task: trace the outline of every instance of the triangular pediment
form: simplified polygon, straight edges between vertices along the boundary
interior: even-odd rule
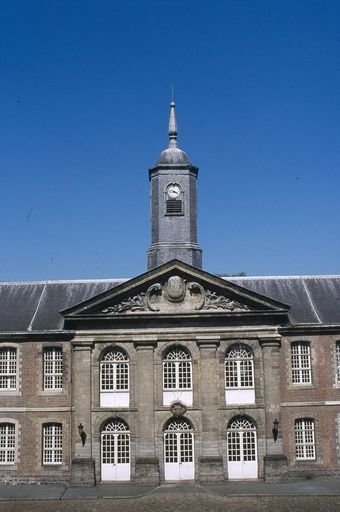
[[[143,317],[181,315],[251,315],[262,313],[283,314],[288,312],[288,306],[244,288],[219,277],[176,260],[173,260],[135,278],[129,280],[105,292],[62,312],[63,316],[68,320],[84,318],[120,319],[128,317]]]

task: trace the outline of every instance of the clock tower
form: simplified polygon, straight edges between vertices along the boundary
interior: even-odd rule
[[[151,201],[151,245],[148,251],[148,270],[174,259],[178,259],[195,267],[202,268],[202,251],[197,242],[197,194],[196,187],[198,168],[191,164],[186,153],[177,147],[177,128],[175,112],[175,104],[173,100],[170,105],[169,136],[169,147],[162,152],[155,166],[148,170],[151,187],[150,195]]]

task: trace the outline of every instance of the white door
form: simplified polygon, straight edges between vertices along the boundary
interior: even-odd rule
[[[230,480],[235,479],[239,480],[250,479],[257,479],[258,475],[257,452],[256,432],[254,424],[248,419],[244,418],[234,419],[227,432],[228,448],[228,476]]]
[[[183,425],[186,430],[191,430],[191,426],[183,421],[174,420],[169,426],[168,429],[173,431],[164,432],[164,450],[165,472],[165,480],[169,481],[190,480],[194,480],[194,460],[193,437],[193,431],[179,431],[183,429]]]
[[[107,431],[106,428],[101,435],[101,475],[102,481],[130,481],[130,434],[127,432]],[[114,421],[108,425],[116,424],[121,422]],[[116,429],[118,425],[114,425]]]

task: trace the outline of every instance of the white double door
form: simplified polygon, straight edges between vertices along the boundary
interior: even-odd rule
[[[169,481],[188,480],[194,480],[194,457],[193,436],[193,432],[168,432],[164,434],[164,449],[165,471],[165,480]]]
[[[258,475],[257,449],[256,434],[256,430],[243,430],[245,431],[230,430],[227,435],[228,441],[228,478],[231,480],[257,479]]]
[[[101,475],[102,481],[129,481],[131,472],[130,469],[130,435],[127,433],[113,433],[105,432],[101,434],[101,452],[102,456],[101,471]]]

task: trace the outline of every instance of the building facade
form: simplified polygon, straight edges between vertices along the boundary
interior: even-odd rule
[[[151,185],[151,244],[148,254],[148,272],[129,280],[53,281],[0,284],[0,482],[51,483],[86,485],[102,482],[132,481],[142,483],[263,479],[271,481],[317,475],[340,476],[340,276],[270,277],[245,277],[221,278],[202,270],[202,252],[197,240],[197,205],[196,184],[198,168],[190,163],[185,152],[178,148],[175,105],[170,103],[169,146],[149,173]]]

